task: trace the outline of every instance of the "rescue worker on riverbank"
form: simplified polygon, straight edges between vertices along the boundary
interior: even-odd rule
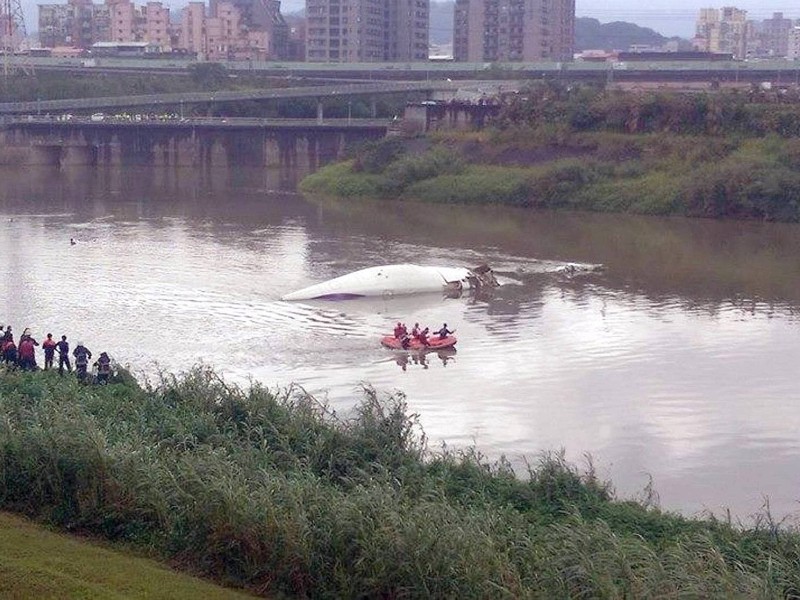
[[[46,339],[42,344],[44,352],[44,369],[47,370],[51,369],[53,366],[54,357],[57,344],[52,338],[52,333],[47,333]]]
[[[37,369],[35,357],[35,344],[38,345],[29,333],[21,336],[18,348],[18,353],[19,365],[22,370],[29,371],[33,371]]]
[[[111,371],[111,361],[106,352],[102,352],[96,363],[97,369],[97,382],[99,385],[103,385],[107,384]]]
[[[92,355],[91,351],[83,345],[83,344],[80,340],[73,351],[73,355],[75,358],[75,365],[76,375],[79,381],[85,381],[87,376],[87,369],[90,358],[91,359]]]
[[[59,353],[59,365],[58,369],[59,375],[63,375],[64,367],[66,364],[67,371],[71,373],[72,369],[69,356],[69,345],[66,335],[62,335],[60,341],[55,345]]]
[[[9,340],[3,340],[3,350],[2,357],[6,364],[7,368],[12,369],[16,367],[17,363],[17,348],[15,343],[12,338]]]

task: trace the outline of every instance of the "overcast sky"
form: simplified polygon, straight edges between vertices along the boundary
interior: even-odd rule
[[[667,36],[677,35],[688,38],[694,34],[694,23],[700,7],[720,7],[724,5],[731,5],[748,10],[748,17],[759,20],[770,17],[773,12],[783,12],[786,17],[800,19],[800,4],[793,8],[784,0],[738,0],[723,4],[707,2],[700,0],[650,0],[646,2],[639,0],[607,0],[600,2],[596,0],[576,0],[577,4],[576,10],[577,16],[595,17],[602,22],[625,21],[652,28]],[[38,15],[36,0],[22,0],[25,13],[28,32],[36,30]],[[282,7],[283,12],[291,12],[304,7],[305,0],[283,0]],[[185,5],[186,1],[176,0],[165,0],[165,4],[177,9]],[[138,6],[147,0],[134,0]],[[66,2],[66,0],[46,0],[50,2]]]

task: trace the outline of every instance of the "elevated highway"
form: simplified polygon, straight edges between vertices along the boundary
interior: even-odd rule
[[[183,104],[190,104],[239,101],[311,98],[319,100],[336,97],[369,96],[403,93],[413,93],[430,94],[437,91],[457,91],[464,83],[441,81],[426,81],[424,82],[372,82],[355,84],[349,83],[333,83],[329,85],[248,90],[180,93],[71,99],[4,103],[0,104],[0,114],[38,114],[42,112],[91,111],[102,109],[123,109],[141,107],[153,107],[176,106]],[[480,82],[488,86],[492,82]]]

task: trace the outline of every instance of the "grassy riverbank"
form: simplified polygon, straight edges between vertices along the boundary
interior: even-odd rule
[[[447,132],[431,135],[429,149],[408,151],[404,143],[393,138],[363,147],[350,162],[331,165],[307,177],[301,184],[303,191],[345,197],[378,197],[453,203],[491,203],[540,208],[759,219],[792,222],[800,221],[800,145],[795,137],[800,127],[800,101],[773,105],[742,95],[619,94],[554,91],[551,97],[540,91],[504,107],[493,128],[478,132]]]
[[[5,513],[0,513],[0,597],[18,600],[66,600],[76,598],[91,600],[155,598],[169,598],[175,600],[244,600],[253,596],[219,586],[173,571],[154,561],[100,546],[95,542],[52,532],[25,519]]]
[[[610,489],[590,472],[580,473],[557,456],[543,457],[517,478],[506,463],[489,464],[474,452],[429,452],[401,397],[381,397],[366,389],[351,419],[337,418],[299,390],[277,395],[258,386],[241,391],[224,383],[208,370],[201,369],[142,389],[131,382],[88,387],[50,373],[0,374],[0,506],[73,531],[88,532],[135,546],[213,578],[265,594],[280,592],[303,597],[452,597],[475,598],[538,597],[790,597],[800,592],[800,536],[765,524],[743,532],[716,521],[689,520],[635,503],[614,501]]]

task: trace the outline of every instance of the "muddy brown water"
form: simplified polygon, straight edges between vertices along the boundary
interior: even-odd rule
[[[774,514],[795,513],[800,495],[800,322],[800,227],[793,225],[519,211],[500,207],[431,206],[398,202],[311,201],[293,191],[298,175],[233,169],[204,175],[180,170],[70,171],[0,171],[0,320],[39,335],[64,333],[148,376],[160,368],[178,372],[200,362],[215,366],[234,382],[253,378],[273,387],[298,383],[343,412],[353,406],[364,381],[384,392],[401,390],[420,417],[432,447],[475,445],[490,457],[506,456],[517,465],[543,451],[563,448],[575,462],[590,452],[601,476],[612,478],[621,497],[636,496],[651,476],[663,507],[691,514],[728,509],[744,520],[769,498]],[[400,262],[468,266],[487,261],[508,282],[488,298],[444,298],[437,294],[344,302],[281,302],[281,294],[366,266]],[[457,329],[457,353],[420,357],[381,349],[377,339],[398,320]],[[605,270],[564,274],[566,264],[603,265]]]

